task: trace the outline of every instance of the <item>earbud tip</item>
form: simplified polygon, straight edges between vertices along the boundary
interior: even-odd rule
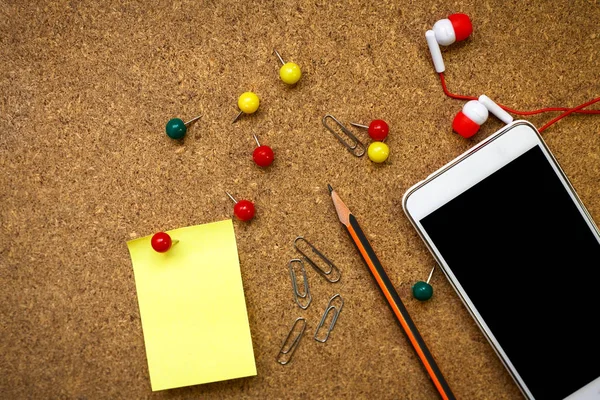
[[[460,13],[449,15],[448,18],[451,22],[455,32],[456,41],[460,41],[464,40],[470,36],[473,30],[472,24],[470,19],[468,15]]]
[[[467,117],[462,111],[459,111],[455,117],[452,124],[452,129],[461,136],[465,138],[469,138],[477,133],[480,127],[480,126]]]

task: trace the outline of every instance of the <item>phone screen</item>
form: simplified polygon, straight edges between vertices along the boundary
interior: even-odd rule
[[[541,399],[562,399],[600,376],[600,332],[598,328],[600,309],[600,243],[576,206],[539,146],[536,146],[419,221],[422,225],[482,318],[534,397]]]

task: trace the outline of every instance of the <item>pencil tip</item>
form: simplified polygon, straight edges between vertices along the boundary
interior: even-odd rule
[[[333,191],[333,189],[331,185],[329,184],[327,184],[329,192],[330,192],[330,195]]]

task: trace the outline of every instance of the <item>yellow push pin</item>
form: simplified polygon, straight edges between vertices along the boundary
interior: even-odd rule
[[[367,153],[369,158],[376,163],[382,163],[387,160],[390,152],[388,145],[383,142],[375,141],[369,145]]]
[[[279,72],[281,80],[287,84],[292,85],[296,83],[300,80],[302,74],[300,68],[297,64],[290,62],[285,62],[277,51],[278,50],[274,50],[274,51],[281,62],[282,66]]]
[[[256,112],[259,107],[260,101],[258,97],[255,93],[251,92],[244,92],[239,96],[238,101],[238,106],[240,111],[233,120],[232,123],[235,123],[240,116],[244,113],[249,114]]]

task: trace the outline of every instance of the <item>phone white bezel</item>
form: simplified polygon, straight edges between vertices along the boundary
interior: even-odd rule
[[[519,374],[495,338],[493,334],[467,295],[436,247],[419,222],[424,217],[509,163],[535,146],[539,146],[550,163],[592,231],[600,243],[600,232],[566,176],[535,127],[527,121],[519,120],[511,123],[433,173],[424,180],[414,185],[405,192],[402,202],[405,213],[427,246],[451,284],[507,369],[524,395],[530,399],[534,398]],[[600,400],[600,377],[569,396],[569,400],[591,399]]]

